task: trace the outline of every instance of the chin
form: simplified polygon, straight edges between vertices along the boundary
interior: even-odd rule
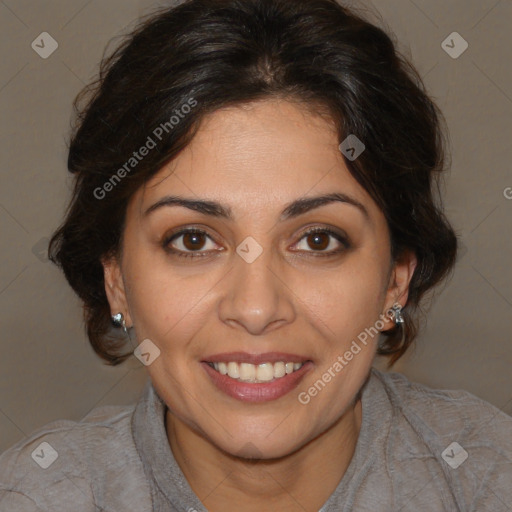
[[[280,432],[278,427],[273,433],[271,428],[269,431],[254,433],[247,430],[235,432],[231,437],[229,434],[225,435],[220,439],[215,437],[210,437],[210,442],[219,449],[227,453],[232,456],[247,459],[275,459],[287,456],[299,449],[309,441],[304,438],[295,438],[286,432]]]
[[[268,442],[268,440],[259,442],[246,440],[248,441],[241,441],[239,449],[233,451],[233,443],[230,444],[228,452],[232,456],[244,459],[253,460],[259,460],[264,459],[266,460],[282,458],[296,451],[300,447],[284,445],[282,442]]]

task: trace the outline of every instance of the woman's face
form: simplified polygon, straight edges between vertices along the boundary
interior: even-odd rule
[[[129,327],[133,324],[138,342],[149,339],[149,347],[157,346],[160,353],[147,367],[156,390],[165,401],[175,419],[229,454],[242,453],[245,446],[255,446],[262,457],[279,457],[293,452],[334,425],[351,406],[369,371],[378,344],[374,328],[389,329],[392,323],[378,319],[397,300],[405,304],[413,262],[392,265],[388,227],[382,212],[347,170],[333,126],[294,103],[274,100],[218,111],[207,118],[191,144],[132,198],[127,211],[122,261],[105,262],[106,287],[113,313],[123,311]],[[190,201],[190,207],[173,203],[172,197]],[[331,195],[331,200],[314,199]]]

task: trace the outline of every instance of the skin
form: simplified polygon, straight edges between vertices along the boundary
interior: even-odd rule
[[[131,199],[127,212],[122,257],[104,260],[105,283],[112,314],[122,312],[140,342],[148,337],[162,352],[147,369],[157,392],[167,404],[166,428],[171,449],[192,488],[210,512],[229,510],[235,502],[239,512],[274,509],[286,511],[318,511],[338,485],[354,453],[362,419],[358,394],[369,373],[377,347],[376,335],[306,406],[298,401],[298,393],[306,391],[348,350],[353,340],[398,301],[404,306],[417,259],[409,253],[397,262],[391,261],[389,231],[383,213],[347,170],[333,124],[299,104],[283,100],[267,100],[217,111],[206,118],[192,143]],[[276,351],[298,354],[314,363],[295,390],[276,400],[255,404],[240,402],[216,389],[200,363],[208,355],[234,351],[261,353]],[[149,207],[169,194],[221,203],[232,210],[233,220],[226,220],[178,206],[164,206],[144,216]],[[334,192],[344,193],[360,202],[367,209],[368,217],[352,204],[334,202],[282,221],[279,214],[295,200]],[[196,239],[180,234],[169,245],[177,251],[207,255],[187,258],[169,254],[162,243],[175,229],[194,226],[208,233]],[[236,253],[236,247],[250,235],[264,250],[250,265]],[[318,240],[304,235],[306,229],[317,226],[347,234],[349,247],[324,232]],[[326,257],[319,254],[340,249],[339,253]],[[392,322],[387,320],[381,330],[390,329]]]

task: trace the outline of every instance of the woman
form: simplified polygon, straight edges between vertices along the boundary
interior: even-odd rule
[[[68,166],[77,181],[64,223],[53,237],[49,252],[83,302],[88,335],[96,354],[113,366],[135,354],[148,369],[149,379],[140,401],[133,406],[96,408],[80,422],[60,421],[44,426],[0,457],[1,510],[286,511],[510,510],[512,481],[512,418],[466,392],[434,390],[408,381],[404,376],[371,368],[377,354],[389,358],[389,367],[406,352],[417,332],[416,311],[427,292],[449,275],[456,257],[457,240],[441,209],[436,187],[444,169],[441,114],[426,93],[417,72],[396,50],[387,34],[333,0],[191,0],[161,11],[145,22],[103,64],[99,79],[85,105],[77,101],[78,123],[70,144]]]

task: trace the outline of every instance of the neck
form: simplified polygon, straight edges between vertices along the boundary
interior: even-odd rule
[[[210,512],[219,512],[232,509],[235,502],[237,512],[253,512],[275,508],[284,512],[317,512],[334,491],[345,473],[353,456],[360,429],[362,416],[361,402],[358,398],[332,427],[291,454],[277,459],[248,460],[227,454],[173,415],[167,409],[166,416],[167,436],[174,456],[194,492]]]

